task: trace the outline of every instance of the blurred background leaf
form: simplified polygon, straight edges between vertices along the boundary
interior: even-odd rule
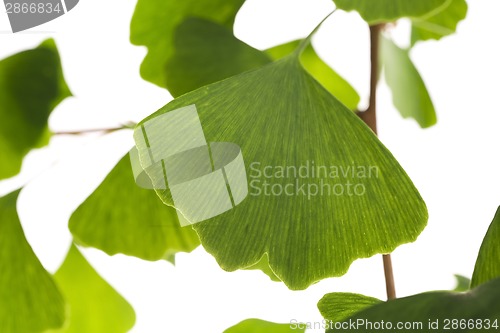
[[[167,62],[171,57],[174,49],[174,36],[175,30],[187,17],[197,17],[206,19],[222,25],[232,31],[234,21],[236,14],[245,0],[185,0],[181,1],[173,0],[139,0],[132,18],[130,37],[132,44],[140,46],[147,46],[148,52],[141,66],[141,75],[144,79],[153,83],[161,87],[166,87],[165,66]]]
[[[467,1],[463,0],[452,0],[449,5],[433,15],[428,16],[421,18],[416,18],[412,20],[411,43],[413,45],[419,41],[423,41],[432,39],[437,40],[449,35],[455,33],[458,23],[466,17],[468,9]]]
[[[25,238],[16,209],[17,200],[20,190],[18,190],[0,198],[0,333],[41,332],[62,327],[65,322],[66,310],[65,301],[52,277],[43,267]]]
[[[200,18],[189,18],[182,22],[176,30],[175,35],[172,56],[166,65],[166,82],[167,88],[174,97],[178,96],[211,83],[216,82],[252,69],[262,67],[272,61],[267,55],[237,39],[230,30],[218,24]]]
[[[290,324],[279,324],[271,322],[264,321],[259,319],[247,319],[232,327],[227,329],[222,333],[295,333],[293,332],[303,333],[305,332],[305,328],[294,327]]]
[[[58,285],[65,297],[69,305],[69,316],[67,325],[61,330],[51,331],[55,333],[124,333],[130,330],[134,326],[135,320],[135,312],[128,302],[107,283],[98,274],[90,265],[74,245],[72,245],[64,262],[54,276]]]
[[[309,44],[304,50],[300,56],[300,60],[303,66],[309,74],[313,77],[327,90],[336,98],[351,110],[356,110],[360,100],[360,96],[357,92],[349,83],[330,67],[319,57],[311,44]],[[298,40],[277,46],[265,51],[275,60],[278,60],[288,55],[298,48],[301,40]]]
[[[429,14],[435,11],[439,11],[443,7],[451,0],[389,0],[332,0],[338,8],[346,11],[350,11],[354,10],[358,12],[364,20],[371,24],[386,22],[391,22],[404,17],[421,17]]]
[[[387,84],[392,92],[393,103],[396,108],[404,118],[414,118],[423,129],[432,126],[437,123],[437,118],[434,106],[425,84],[417,69],[410,58],[409,50],[399,48],[391,39],[383,37],[381,40],[381,58]]]
[[[199,245],[199,240],[195,231],[190,227],[180,227],[175,209],[163,204],[154,191],[141,188],[135,183],[129,156],[127,153],[118,163],[99,186],[76,210],[72,215],[69,222],[69,228],[78,244],[95,247],[111,255],[121,253],[147,260],[155,260],[166,259],[173,262],[175,253],[180,252],[190,252]]]
[[[54,40],[48,39],[34,49],[24,51],[13,55],[0,61],[0,153],[2,157],[0,163],[0,179],[11,177],[17,174],[20,170],[24,156],[32,149],[46,145],[50,137],[48,126],[48,118],[53,109],[65,98],[71,95],[68,87],[64,80],[60,59]]]
[[[471,288],[476,287],[493,279],[500,277],[500,207],[499,207],[492,221],[481,246],[475,266],[471,283]]]

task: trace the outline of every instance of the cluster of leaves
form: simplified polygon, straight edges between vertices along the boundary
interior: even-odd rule
[[[244,0],[139,0],[131,24],[131,43],[149,48],[140,70],[144,79],[168,90],[176,98],[144,121],[181,107],[196,104],[208,142],[232,141],[241,146],[246,162],[259,161],[266,165],[298,164],[309,159],[321,164],[378,166],[379,177],[366,180],[366,196],[319,197],[309,200],[299,197],[249,197],[238,208],[204,222],[181,229],[174,207],[165,193],[142,189],[135,184],[128,155],[123,157],[95,191],[76,210],[68,221],[76,245],[98,248],[110,255],[120,253],[152,261],[165,259],[173,263],[177,252],[190,252],[201,243],[225,270],[259,269],[276,281],[282,281],[291,289],[303,289],[324,278],[344,275],[354,260],[392,251],[401,244],[414,241],[427,224],[426,205],[400,165],[373,133],[355,114],[360,98],[356,90],[317,55],[309,37],[264,50],[256,49],[233,36],[232,27]],[[25,239],[16,210],[19,190],[0,199],[0,299],[0,332],[126,332],[134,325],[134,310],[88,264],[75,245],[70,247],[66,260],[57,273],[52,275],[45,271]],[[71,94],[64,80],[58,53],[53,40],[47,40],[37,48],[16,54],[0,62],[0,179],[14,176],[19,171],[23,158],[29,150],[47,144],[51,134],[46,125],[49,115],[59,102]],[[411,48],[419,42],[441,38],[454,32],[468,10],[465,0],[333,0],[338,9],[357,11],[368,24],[384,24],[408,17],[412,24],[410,49],[400,48],[387,34],[381,39],[380,58],[386,81],[392,92],[395,106],[403,117],[413,118],[423,127],[433,126],[437,119],[433,104],[424,82],[410,56]],[[467,318],[499,316],[493,305],[498,295],[500,218],[497,214],[482,246],[474,272],[470,291],[466,293],[435,292],[387,302],[356,294],[336,293],[326,295],[318,304],[326,319],[336,322],[354,318],[395,321],[427,319],[431,315]],[[291,326],[250,319],[228,329],[225,333],[292,332]]]

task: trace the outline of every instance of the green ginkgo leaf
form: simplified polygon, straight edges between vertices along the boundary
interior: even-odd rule
[[[499,207],[482,243],[475,266],[471,282],[471,289],[478,286],[493,279],[500,277],[500,207]]]
[[[233,24],[236,14],[245,0],[185,0],[181,1],[173,0],[139,0],[132,18],[131,26],[130,39],[133,44],[145,46],[148,48],[148,52],[141,66],[141,74],[144,79],[162,87],[166,87],[165,65],[172,55],[174,48],[174,36],[175,30],[187,17],[197,17],[206,19],[220,24],[227,28],[232,30]]]
[[[333,95],[346,106],[352,110],[356,110],[360,101],[360,97],[356,90],[342,77],[330,67],[319,57],[311,44],[309,44],[304,50],[300,58],[302,64],[307,71]],[[292,52],[297,48],[301,41],[297,40],[281,45],[277,46],[266,51],[274,60],[278,60]]]
[[[237,39],[230,30],[218,24],[202,19],[190,18],[180,24],[175,33],[173,57],[167,62],[166,69],[167,88],[175,98],[176,97],[201,87],[262,66],[289,55],[298,47],[300,40],[280,45],[263,52],[252,47]],[[320,59],[310,44],[301,55],[301,61],[306,70],[338,99],[351,109],[356,109],[360,100],[359,96],[352,86]]]
[[[16,208],[17,199],[20,191],[19,190],[0,198],[0,332],[4,333],[37,332],[43,332],[47,330],[62,327],[66,319],[66,308],[64,299],[51,276],[43,267],[25,238],[19,219]]]
[[[318,308],[325,319],[334,323],[337,322],[341,322],[354,315],[362,310],[383,302],[379,299],[359,294],[338,292],[336,293],[331,293],[324,296],[318,303]]]
[[[418,41],[423,41],[433,39],[438,40],[445,36],[452,34],[456,31],[458,23],[466,17],[468,9],[467,1],[463,0],[452,0],[447,7],[433,15],[420,18],[413,19],[412,24],[411,41],[413,46]]]
[[[13,55],[0,61],[0,153],[1,157],[0,166],[0,179],[6,178],[16,175],[20,170],[23,158],[32,149],[46,145],[49,139],[48,118],[54,108],[65,98],[71,94],[64,80],[59,55],[55,43],[52,39],[48,39],[34,49],[24,51]]]
[[[386,81],[392,93],[393,104],[404,118],[414,118],[422,128],[427,128],[436,124],[437,118],[434,106],[425,84],[417,69],[410,58],[409,50],[402,49],[396,45],[393,41],[387,38],[381,38],[381,55]]]
[[[191,227],[181,228],[174,208],[163,205],[152,190],[142,189],[136,185],[132,171],[129,155],[127,154],[118,163],[99,186],[72,215],[69,222],[69,227],[77,243],[98,248],[110,255],[121,253],[149,260],[169,259],[173,261],[173,255],[178,252],[190,252],[199,245],[199,238]]]
[[[134,326],[135,320],[135,312],[128,302],[105,281],[98,274],[90,265],[74,245],[72,245],[64,262],[54,276],[55,280],[68,302],[69,306],[69,316],[67,325],[63,329],[52,332],[55,333],[124,333],[130,330]]]
[[[223,333],[295,333],[304,333],[306,328],[305,329],[305,325],[296,323],[294,324],[281,324],[265,321],[258,319],[247,319],[232,327],[225,330]]]
[[[452,0],[366,0],[333,0],[337,8],[347,11],[356,10],[365,21],[371,24],[386,22],[391,22],[404,17],[414,18],[429,15],[439,11],[446,6]]]
[[[425,293],[381,303],[367,308],[359,312],[340,323],[331,323],[327,333],[340,332],[348,332],[371,333],[375,331],[383,333],[419,332],[464,332],[476,333],[488,331],[497,331],[500,327],[500,308],[499,304],[500,292],[500,279],[496,279],[467,292],[455,292],[441,291]],[[330,313],[326,316],[334,315]],[[378,328],[374,329],[375,324]]]
[[[238,179],[250,183],[232,194],[232,200],[248,194],[235,208],[193,225],[205,249],[214,256],[223,269],[231,271],[255,265],[267,252],[271,269],[290,289],[303,289],[324,278],[343,275],[354,260],[392,251],[401,244],[414,241],[427,224],[427,208],[410,179],[392,155],[361,120],[328,92],[304,70],[298,58],[305,44],[297,52],[269,65],[204,87],[181,96],[141,122],[136,128],[134,136],[143,167],[151,178],[161,199],[168,205],[174,205],[171,188],[161,188],[167,181],[168,176],[161,167],[158,155],[196,144],[199,148],[180,155],[174,168],[182,174],[172,183],[182,192],[197,188],[187,177],[190,172],[206,173],[209,179],[218,179],[221,170],[219,162],[194,159],[195,154],[205,150],[198,141],[191,138],[190,127],[202,131],[200,139],[206,142],[228,142],[231,148],[228,153],[238,155],[234,168],[244,162],[245,179],[238,170]],[[211,214],[227,202],[231,208],[226,186],[206,187],[183,199],[189,200],[189,209],[179,209],[189,224],[195,216]],[[163,123],[164,119],[186,115],[197,117],[181,122]],[[224,191],[202,200],[195,199],[218,190]],[[218,155],[223,144],[214,146]],[[218,195],[226,196],[223,203]]]
[[[196,18],[189,18],[179,25],[175,33],[173,57],[166,63],[166,85],[171,94],[175,97],[204,86],[270,63],[271,59],[264,53],[252,47],[237,39],[230,30],[220,25],[207,20]]]

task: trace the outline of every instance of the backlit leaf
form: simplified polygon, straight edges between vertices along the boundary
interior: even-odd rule
[[[370,24],[395,21],[396,20],[403,17],[408,17],[413,18],[431,14],[444,8],[450,0],[366,0],[333,0],[337,7],[338,8],[347,11],[356,10],[362,17],[366,21]]]
[[[438,40],[455,32],[459,22],[466,18],[468,7],[466,0],[452,0],[448,6],[434,15],[418,18],[412,20],[412,27],[411,40],[413,45],[418,41],[423,41],[433,39]]]
[[[135,184],[128,153],[118,163],[101,184],[72,215],[69,222],[69,227],[76,241],[80,244],[100,249],[110,255],[121,253],[138,257],[146,260],[173,259],[172,255],[178,252],[190,252],[199,245],[198,237],[192,228],[181,228],[174,209],[165,205],[159,200],[154,191],[140,188]]]
[[[32,149],[46,145],[49,139],[48,118],[53,109],[65,98],[71,94],[64,80],[59,55],[55,43],[52,39],[48,39],[34,49],[24,51],[13,55],[0,61],[0,179],[6,178],[16,175],[20,170],[23,158]]]
[[[338,292],[339,293],[331,293],[324,296],[318,303],[318,308],[325,319],[334,322],[341,322],[361,311],[376,304],[383,303],[379,299],[359,294]]]
[[[231,271],[255,265],[267,251],[271,269],[290,289],[305,289],[311,284],[324,278],[343,275],[354,260],[380,253],[389,253],[401,244],[414,241],[427,223],[427,209],[414,185],[393,156],[359,118],[336,99],[305,71],[299,61],[299,52],[271,64],[201,88],[181,96],[141,122],[135,130],[134,136],[144,168],[153,149],[164,152],[177,147],[160,144],[164,138],[174,134],[163,125],[144,125],[149,121],[174,110],[192,110],[194,105],[202,125],[206,142],[229,142],[240,146],[249,183],[249,195],[233,209],[192,226],[198,233],[205,249],[214,256],[223,269]],[[204,209],[211,209],[204,200],[193,203],[204,207],[181,211],[184,216],[205,213]],[[155,184],[166,184],[165,173],[145,168]],[[196,159],[180,165],[184,176],[200,166]],[[157,188],[157,192],[166,205],[173,205],[171,191]],[[174,127],[187,143],[190,137],[183,129],[187,124],[176,123]],[[266,186],[265,181],[282,191],[274,196]],[[310,170],[306,178],[292,172],[301,168]],[[277,174],[279,168],[290,171],[284,175]],[[322,169],[312,176],[311,167]],[[357,194],[352,191],[356,184]]]
[[[415,332],[421,331],[426,332],[482,332],[490,330],[497,330],[500,326],[500,308],[499,304],[500,292],[500,279],[495,279],[468,292],[430,292],[389,301],[373,306],[361,311],[347,319],[344,323],[359,323],[360,325],[353,328],[348,324],[343,327],[339,324],[332,323],[330,328],[325,332],[348,332],[371,333],[375,331],[384,333]],[[398,323],[402,323],[408,327],[398,327]],[[373,325],[379,325],[376,330]]]
[[[410,58],[409,50],[401,49],[389,39],[385,38],[381,38],[381,54],[386,82],[392,92],[392,97],[394,105],[404,118],[414,118],[423,129],[432,126],[437,123],[437,118],[434,106],[425,84],[417,69]]]
[[[360,101],[360,97],[356,90],[343,78],[323,61],[316,53],[312,45],[309,44],[304,50],[300,57],[301,62],[305,69],[335,97],[351,110],[356,110]],[[289,54],[299,46],[300,40],[296,40],[282,45],[277,46],[266,51],[275,61]]]
[[[471,282],[471,288],[478,286],[491,280],[500,277],[500,207],[496,213],[494,218],[487,232],[480,249]]]
[[[63,293],[69,304],[69,318],[67,326],[60,330],[53,332],[62,333],[124,333],[130,330],[133,326],[135,322],[135,312],[128,302],[107,283],[98,274],[90,265],[74,245],[72,245],[64,262],[54,276],[59,287]]]
[[[172,56],[174,48],[174,34],[176,27],[189,17],[195,17],[204,18],[222,25],[227,28],[232,30],[234,19],[244,0],[185,0],[181,1],[175,0],[139,0],[136,7],[132,20],[130,38],[132,43],[136,45],[142,45],[148,47],[148,52],[141,66],[141,74],[144,79],[162,87],[166,87],[165,66],[167,62]]]
[[[26,240],[17,213],[16,206],[19,190],[0,198],[0,333],[40,332],[61,327],[65,322],[66,311],[64,299],[51,276],[42,266],[32,249]]]
[[[295,333],[305,333],[305,328],[298,327],[298,324],[284,324],[279,324],[271,322],[264,321],[259,319],[247,319],[232,327],[227,329],[222,333]]]

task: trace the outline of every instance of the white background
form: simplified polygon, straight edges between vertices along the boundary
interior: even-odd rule
[[[393,255],[398,295],[403,296],[430,290],[454,288],[454,273],[471,276],[476,256],[483,237],[500,201],[500,172],[499,143],[500,48],[498,42],[500,2],[495,0],[470,1],[468,19],[459,26],[458,33],[441,41],[418,44],[412,52],[412,57],[423,76],[434,100],[439,120],[437,126],[422,131],[413,120],[403,120],[392,106],[390,93],[383,84],[379,92],[379,130],[381,138],[408,172],[427,203],[430,215],[429,224],[416,243],[400,246]],[[355,262],[345,277],[325,280],[302,292],[293,292],[256,271],[228,273],[221,270],[212,257],[199,248],[191,254],[178,254],[176,268],[167,262],[148,262],[120,255],[110,257],[97,250],[85,249],[84,254],[104,278],[112,284],[135,308],[138,322],[132,332],[220,332],[244,319],[253,317],[285,323],[293,319],[305,322],[322,320],[315,303],[327,292],[350,291],[385,298],[385,287],[380,256]],[[35,46],[47,37],[55,37],[61,54],[66,79],[75,97],[65,100],[55,111],[50,120],[50,129],[57,131],[115,126],[127,121],[138,121],[172,100],[167,92],[140,79],[139,66],[147,50],[129,44],[129,24],[136,1],[113,0],[99,1],[82,0],[75,9],[57,20],[23,33],[11,34],[4,8],[0,5],[0,58]],[[49,147],[31,153],[25,162],[21,176],[0,183],[1,195],[29,181],[19,200],[20,217],[28,239],[45,267],[53,273],[58,268],[70,243],[67,221],[71,213],[99,183],[116,162],[132,144],[130,134],[117,133],[108,137],[88,136],[75,138],[60,136],[53,138]],[[307,35],[318,22],[334,8],[330,0],[248,0],[236,20],[235,32],[239,38],[257,48],[265,48]],[[327,62],[351,82],[363,97],[365,106],[368,92],[369,52],[368,30],[357,14],[337,12],[324,25],[314,40],[318,52]],[[406,43],[410,25],[403,21],[393,33],[401,44]]]

